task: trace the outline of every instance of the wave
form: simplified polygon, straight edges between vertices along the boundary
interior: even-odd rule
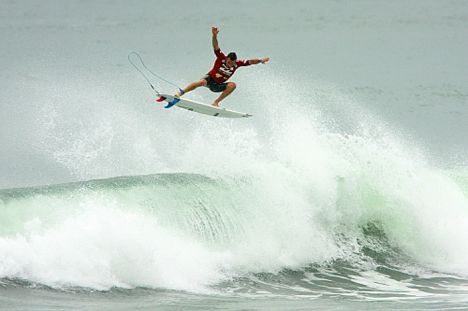
[[[154,175],[123,177],[33,188],[0,190],[0,277],[4,280],[20,280],[59,288],[84,287],[105,290],[115,287],[130,288],[139,287],[162,288],[203,292],[223,289],[245,294],[267,287],[274,293],[280,284],[284,294],[302,288],[302,294],[314,294],[327,283],[334,282],[324,287],[344,290],[377,285],[391,289],[403,274],[425,283],[420,279],[455,280],[462,270],[449,271],[446,254],[452,249],[445,247],[445,254],[436,253],[428,243],[447,236],[450,232],[433,231],[430,236],[416,236],[424,233],[424,225],[408,209],[391,199],[389,193],[380,193],[364,179],[359,182],[342,177],[336,178],[336,200],[319,199],[313,192],[302,192],[295,188],[265,188],[265,183],[250,178],[213,178],[197,174],[158,174]],[[461,225],[466,219],[454,219],[447,213],[453,225]],[[288,191],[298,192],[309,196],[302,197]]]
[[[463,282],[467,275],[468,198],[467,175],[463,169],[448,172],[434,165],[414,140],[406,139],[396,130],[328,90],[317,91],[310,106],[304,105],[296,84],[288,85],[288,79],[283,79],[281,85],[265,89],[246,85],[245,93],[254,92],[259,102],[264,102],[258,123],[236,123],[195,117],[184,112],[171,111],[170,121],[163,117],[155,127],[155,116],[138,115],[134,108],[97,106],[104,110],[86,115],[86,123],[77,121],[82,113],[79,106],[44,105],[45,115],[34,146],[66,169],[82,182],[33,188],[0,190],[0,278],[5,282],[24,282],[60,288],[81,287],[99,289],[146,287],[194,291],[220,291],[248,294],[281,288],[286,291],[320,293],[323,288],[354,291],[364,286],[380,292],[400,290],[412,296],[418,286],[429,278],[434,281],[429,292],[449,278]],[[96,180],[96,176],[140,175],[149,171],[160,174],[111,178]],[[290,104],[286,114],[283,108],[286,93]],[[265,85],[274,80],[265,73]]]

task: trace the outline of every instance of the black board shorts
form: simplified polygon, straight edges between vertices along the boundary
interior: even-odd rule
[[[213,92],[223,92],[227,87],[227,82],[221,83],[216,83],[211,76],[207,74],[202,79],[207,81],[207,83],[206,87],[207,87]]]

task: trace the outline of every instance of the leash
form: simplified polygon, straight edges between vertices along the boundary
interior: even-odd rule
[[[129,53],[127,58],[130,63],[145,79],[158,96],[160,96],[160,93],[151,82],[147,75],[133,62],[131,57],[132,55],[136,56],[143,67],[151,74],[155,77],[175,87],[180,90],[181,88],[173,82],[169,81],[157,74],[147,67],[142,58],[138,53],[133,51],[134,52]]]

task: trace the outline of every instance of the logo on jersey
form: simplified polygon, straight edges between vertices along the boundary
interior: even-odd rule
[[[223,60],[222,65],[221,67],[220,65],[219,71],[228,76],[230,76],[234,73],[236,65],[233,66],[235,67],[230,68],[227,66],[226,65],[225,60]]]

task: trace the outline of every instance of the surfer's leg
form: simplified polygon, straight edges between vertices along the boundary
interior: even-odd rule
[[[236,88],[236,84],[233,82],[228,82],[226,88],[221,94],[212,104],[214,106],[219,107],[219,103],[226,97],[232,93],[235,89]]]
[[[188,92],[192,91],[197,88],[202,86],[206,86],[207,85],[207,81],[205,79],[201,79],[201,80],[196,81],[190,84],[184,89],[183,90],[183,94],[177,93],[176,96],[179,97],[184,94]]]

